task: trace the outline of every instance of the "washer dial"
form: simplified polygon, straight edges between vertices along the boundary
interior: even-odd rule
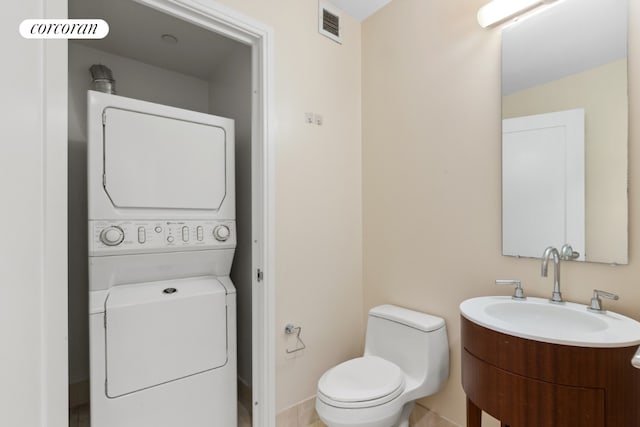
[[[121,227],[115,226],[110,226],[103,229],[100,234],[100,241],[108,246],[116,246],[120,244],[124,239],[124,232]]]
[[[229,239],[231,233],[229,227],[225,225],[219,225],[214,228],[213,233],[214,238],[218,241],[223,242]]]

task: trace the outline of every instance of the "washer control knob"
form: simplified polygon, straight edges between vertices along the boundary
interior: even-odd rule
[[[218,241],[223,242],[229,239],[231,233],[229,227],[225,225],[219,225],[214,228],[213,233],[214,238]]]
[[[120,244],[124,239],[124,232],[121,227],[115,226],[110,226],[103,229],[100,234],[100,241],[108,246],[116,246]]]

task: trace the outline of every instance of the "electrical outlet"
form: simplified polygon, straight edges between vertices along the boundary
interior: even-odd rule
[[[321,126],[323,125],[323,116],[319,114],[315,114],[314,117],[314,121],[316,125]]]

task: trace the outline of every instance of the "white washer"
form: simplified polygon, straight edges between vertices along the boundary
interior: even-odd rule
[[[236,320],[235,289],[229,278],[236,242],[234,166],[234,122],[228,119],[103,93],[90,91],[88,96],[89,304],[90,340],[91,427],[173,427],[179,425],[194,427],[237,425],[236,368]]]

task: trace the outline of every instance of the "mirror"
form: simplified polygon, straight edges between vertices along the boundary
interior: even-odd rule
[[[627,161],[628,131],[627,49],[628,0],[563,0],[504,28],[502,32],[502,199],[503,255],[540,258],[548,245],[559,249],[569,243],[579,254],[576,260],[620,264],[628,264],[628,202],[627,198],[628,166]]]

